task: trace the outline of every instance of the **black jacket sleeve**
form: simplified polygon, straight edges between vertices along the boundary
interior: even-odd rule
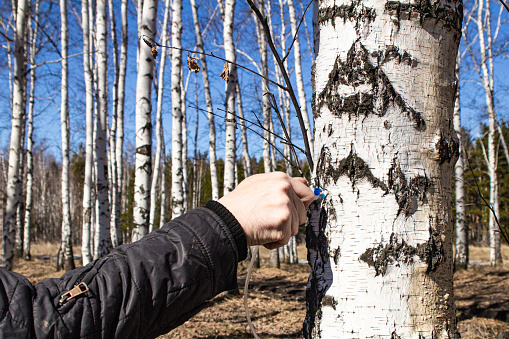
[[[204,208],[196,209],[174,220],[135,243],[118,247],[105,257],[78,269],[67,272],[59,279],[47,279],[34,286],[24,277],[16,273],[0,270],[0,338],[152,338],[167,332],[181,324],[199,311],[202,304],[222,291],[236,288],[236,277],[237,263],[245,258],[247,249],[245,235],[240,231],[238,223],[219,203],[213,203]],[[83,282],[90,290],[60,304],[61,295]]]

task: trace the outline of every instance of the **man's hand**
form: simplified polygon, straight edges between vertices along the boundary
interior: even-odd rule
[[[271,173],[259,174],[251,176],[242,181],[233,191],[221,198],[219,202],[229,210],[237,219],[244,231],[249,246],[256,245],[263,245],[270,250],[287,244],[291,237],[297,234],[299,225],[305,223],[307,218],[306,209],[314,199],[313,191],[308,187],[305,179],[299,177],[293,178],[281,172],[273,172]]]

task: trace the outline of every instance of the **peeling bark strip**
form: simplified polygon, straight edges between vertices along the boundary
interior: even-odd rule
[[[411,108],[395,90],[385,73],[380,66],[388,61],[387,57],[394,53],[394,48],[390,48],[388,52],[379,54],[374,52],[371,56],[363,44],[358,41],[353,44],[348,52],[346,61],[342,62],[339,56],[337,57],[332,70],[329,75],[329,79],[324,89],[318,96],[318,110],[326,105],[333,114],[339,116],[346,114],[357,117],[363,115],[367,117],[371,113],[381,117],[385,115],[389,107],[395,107],[405,113],[415,124],[417,130],[422,131],[426,129],[426,125],[421,113]],[[353,86],[357,93],[345,96],[338,94],[340,86]],[[371,88],[367,91],[361,91],[357,89],[360,85],[367,85]],[[377,56],[377,61],[371,59]],[[379,55],[384,55],[382,59]]]
[[[388,182],[389,188],[395,195],[396,200],[399,206],[397,216],[399,216],[403,211],[407,217],[416,212],[417,208],[417,201],[426,202],[426,191],[431,185],[430,180],[425,176],[416,176],[408,181],[406,178],[399,165],[394,160],[393,164],[389,170],[388,177]]]
[[[398,1],[388,1],[385,5],[385,12],[390,15],[396,15],[398,20],[411,20],[416,14],[419,15],[421,26],[425,20],[433,18],[443,23],[445,27],[448,27],[460,31],[463,17],[463,7],[461,3],[457,4],[453,3],[444,5],[443,2],[437,1],[432,3],[430,0],[419,0],[414,4],[402,3]]]
[[[304,338],[311,338],[313,333],[320,333],[319,328],[315,328],[316,324],[320,324],[320,319],[321,315],[320,308],[322,304],[326,304],[328,299],[325,295],[327,291],[332,284],[333,279],[328,247],[328,239],[324,232],[327,224],[327,213],[325,208],[321,207],[321,201],[317,200],[310,205],[308,215],[309,224],[306,229],[306,246],[308,250],[308,256],[307,258],[311,268],[311,273],[308,280],[306,292],[306,316],[303,327]],[[335,307],[336,301],[329,300],[328,304]]]
[[[348,177],[352,183],[353,188],[358,180],[366,179],[374,187],[380,188],[384,191],[388,191],[388,187],[384,183],[384,182],[374,176],[365,161],[356,155],[352,149],[350,153],[346,158],[340,160],[338,164],[333,164],[330,152],[327,147],[323,146],[320,156],[317,163],[317,175],[319,176],[320,182],[328,183],[331,177],[336,184],[338,178],[344,175]]]
[[[419,257],[421,261],[427,264],[427,268],[426,273],[434,272],[444,260],[444,250],[442,242],[438,233],[430,227],[430,239],[425,243],[419,244],[415,247],[409,245],[403,240],[399,242],[396,234],[392,233],[390,239],[389,243],[384,244],[380,243],[376,248],[369,248],[361,255],[359,259],[375,269],[375,276],[386,275],[388,265],[395,263],[412,263],[415,256]]]
[[[374,21],[376,17],[376,13],[373,8],[365,7],[359,0],[355,1],[348,5],[335,6],[326,8],[319,9],[318,14],[318,20],[317,20],[319,24],[325,24],[330,20],[331,24],[335,29],[335,18],[338,17],[343,19],[343,22],[350,20],[355,22],[355,27],[359,28],[361,22],[365,22],[370,23]]]

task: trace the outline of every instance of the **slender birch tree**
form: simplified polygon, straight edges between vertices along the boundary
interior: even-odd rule
[[[455,227],[456,233],[455,248],[456,246],[455,259],[455,267],[465,269],[468,267],[469,254],[468,239],[468,227],[465,218],[466,214],[465,201],[464,180],[464,176],[465,160],[464,162],[465,152],[464,145],[462,144],[461,121],[459,74],[461,59],[460,53],[458,53],[455,72],[457,81],[454,110],[454,129],[459,141],[459,154],[458,159],[454,167],[455,179],[455,197],[456,223]]]
[[[17,205],[19,204],[17,192],[18,192],[18,186],[22,184],[19,175],[19,168],[21,152],[22,133],[25,111],[24,95],[26,78],[25,73],[25,42],[26,16],[28,8],[28,4],[26,0],[18,0],[17,7],[13,7],[13,12],[16,12],[15,18],[16,26],[15,36],[14,65],[14,82],[12,92],[12,102],[11,131],[9,157],[9,165],[7,179],[7,186],[6,191],[7,195],[5,213],[3,221],[2,267],[11,270],[13,262],[15,242],[15,229]]]
[[[182,99],[181,93],[183,89],[181,88],[182,64],[182,51],[177,48],[181,48],[182,24],[182,0],[174,0],[172,7],[172,46],[176,48],[172,50],[171,55],[172,66],[171,83],[172,113],[172,193],[171,203],[172,207],[172,218],[176,218],[185,212],[184,201],[184,178],[183,173],[184,169],[183,158],[183,143],[182,128],[183,130]]]
[[[227,81],[225,95],[226,124],[225,151],[224,178],[224,194],[231,192],[235,186],[236,148],[236,136],[235,107],[235,85],[237,81],[237,70],[236,65],[227,63],[229,70],[229,81]],[[236,2],[235,0],[225,0],[224,7],[223,33],[225,56],[226,59],[236,63],[236,57],[233,36],[234,15]]]
[[[181,103],[182,125],[182,170],[183,204],[183,212],[187,211],[189,206],[189,198],[188,175],[188,169],[187,165],[188,153],[188,144],[187,117],[186,100],[187,92],[189,81],[189,75],[187,78],[185,86],[183,78],[184,77],[183,66],[181,62],[180,88],[181,86]]]
[[[31,221],[33,203],[32,199],[33,195],[33,118],[35,99],[36,68],[33,68],[30,73],[30,86],[28,112],[27,146],[26,150],[27,162],[26,199],[25,216],[23,238],[23,255],[25,260],[31,260],[30,247],[31,247],[30,232]],[[31,68],[35,65],[36,59],[36,50],[39,27],[36,23],[34,26],[32,18],[28,22],[29,39],[30,53],[29,51]],[[34,11],[34,19],[37,23],[39,16],[39,7],[40,1],[36,0]]]
[[[86,100],[86,139],[85,143],[86,147],[85,162],[84,190],[83,195],[83,214],[82,237],[82,245],[81,252],[83,265],[87,265],[92,259],[90,244],[92,213],[92,186],[93,156],[93,133],[94,129],[93,124],[94,120],[93,113],[94,98],[93,97],[93,75],[90,63],[90,54],[91,50],[90,45],[88,0],[82,0],[82,6],[81,10],[82,16],[83,46],[83,60]]]
[[[117,237],[117,246],[123,243],[121,226],[120,222],[121,206],[123,190],[123,177],[124,173],[123,168],[123,152],[124,130],[124,115],[125,93],[125,87],[127,63],[128,28],[127,11],[127,0],[121,0],[121,16],[122,28],[119,73],[118,84],[118,95],[117,118],[117,122],[116,151],[117,175],[116,188],[117,192],[116,196],[117,200],[115,207],[117,211],[115,215],[119,219],[116,223]]]
[[[163,93],[164,91],[164,79],[166,60],[166,52],[164,49],[161,54],[161,58],[159,66],[157,95],[156,118],[156,135],[157,143],[155,160],[151,186],[151,199],[149,225],[149,232],[152,232],[154,228],[154,224],[156,208],[157,194],[157,186],[161,168],[161,155],[164,157],[162,153],[162,149],[164,141],[163,137],[162,118]],[[166,46],[168,43],[168,26],[170,6],[170,0],[165,0],[165,6],[161,40],[162,45]],[[163,186],[160,188],[164,190]]]
[[[69,190],[69,163],[70,159],[69,150],[69,115],[68,92],[68,32],[67,9],[67,0],[60,0],[61,28],[61,53],[62,57],[61,104],[60,110],[61,120],[62,156],[61,198],[62,200],[62,224],[61,245],[58,258],[57,267],[66,270],[75,269],[73,256],[71,236],[71,218]]]
[[[204,92],[207,110],[207,114],[209,127],[209,160],[211,177],[212,195],[213,200],[219,200],[219,186],[216,155],[216,143],[215,124],[213,112],[213,105],[210,92],[210,86],[209,81],[207,61],[205,56],[202,56],[201,61],[202,76],[204,87]],[[198,16],[198,9],[196,4],[196,0],[190,0],[196,37],[196,48],[200,53],[204,53],[204,44]]]
[[[98,207],[99,243],[99,258],[107,255],[112,249],[110,226],[109,192],[108,171],[107,138],[107,133],[108,125],[107,121],[108,113],[108,96],[107,89],[108,85],[107,78],[108,73],[107,62],[108,58],[107,43],[107,7],[106,0],[97,0],[96,4],[97,8],[96,22],[97,58],[97,107],[98,113],[97,117],[96,152],[96,190]]]
[[[311,268],[307,291],[307,312],[304,328],[305,337],[325,338],[458,338],[453,288],[453,232],[451,198],[453,167],[458,154],[458,142],[453,127],[453,107],[455,91],[455,61],[460,40],[463,8],[461,1],[438,1],[434,3],[401,3],[396,1],[352,2],[321,1],[319,5],[320,44],[314,68],[315,163],[313,185],[324,190],[325,198],[312,204],[307,235],[308,256]]]
[[[247,134],[247,130],[245,125],[243,108],[240,84],[238,81],[236,84],[236,92],[237,100],[238,114],[240,122],[241,135],[242,147],[242,155],[244,171],[244,177],[246,178],[252,175],[253,171],[251,161],[251,159],[249,155]]]
[[[136,142],[135,187],[134,216],[134,226],[132,236],[132,242],[137,241],[147,234],[149,223],[150,197],[150,182],[152,171],[151,151],[152,143],[152,131],[151,114],[152,106],[151,97],[154,63],[150,48],[143,47],[139,49],[136,97]],[[139,44],[144,44],[141,36],[145,35],[151,39],[155,38],[156,31],[157,9],[157,0],[144,0],[142,12],[137,14],[141,16],[141,23],[139,29]]]

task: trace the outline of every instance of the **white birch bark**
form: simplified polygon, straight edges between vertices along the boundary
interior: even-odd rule
[[[461,34],[462,7],[460,2],[439,1],[430,8],[424,3],[401,3],[396,1],[344,2],[325,0],[319,4],[320,46],[314,68],[315,162],[313,185],[324,190],[326,199],[312,203],[307,238],[311,271],[307,292],[307,314],[304,327],[305,337],[321,338],[458,338],[454,300],[452,247],[453,235],[451,196],[453,166],[457,158],[458,144],[452,125],[456,56]]]
[[[107,255],[112,249],[110,226],[109,192],[108,171],[107,136],[108,122],[107,124],[108,110],[107,78],[108,74],[107,67],[107,9],[106,0],[97,0],[96,30],[97,51],[97,85],[97,107],[98,111],[97,120],[96,149],[97,164],[96,171],[96,188],[97,200],[99,207],[98,213],[99,235],[99,258]]]
[[[491,30],[491,26],[485,27],[483,19],[490,23],[491,17],[489,1],[479,0],[476,23],[478,28],[478,35],[481,58],[480,64],[482,73],[481,78],[484,89],[488,115],[488,162],[489,160],[488,168],[490,180],[490,204],[497,218],[499,218],[498,180],[496,171],[497,167],[497,154],[495,142],[496,132],[496,116],[493,95],[493,83],[492,78],[488,69],[488,59],[492,59]],[[490,253],[490,264],[494,266],[502,264],[500,232],[494,216],[490,210],[489,217]],[[490,66],[491,74],[493,71],[491,61]],[[485,41],[485,33],[488,38],[488,42]]]
[[[198,172],[199,161],[198,158],[198,144],[199,122],[199,109],[197,108],[196,110],[195,131],[194,135],[193,164],[193,185],[192,204],[191,208],[195,208],[199,207],[200,195],[200,191],[199,182],[201,181]],[[198,91],[197,74],[195,73],[194,77],[195,91],[194,89],[195,99],[195,106],[199,107],[198,96]]]
[[[239,81],[236,84],[236,92],[237,100],[238,114],[240,122],[241,135],[242,147],[242,156],[244,167],[244,177],[246,178],[252,175],[253,171],[250,157],[248,147],[247,130],[245,125],[243,109],[241,91]]]
[[[157,191],[157,186],[161,168],[161,157],[164,140],[163,139],[162,114],[164,83],[164,79],[166,60],[166,52],[164,49],[161,53],[161,58],[159,67],[158,78],[156,117],[156,135],[157,143],[155,160],[151,186],[151,199],[149,223],[149,232],[154,231],[154,223],[156,211]],[[170,0],[166,0],[164,14],[161,38],[161,42],[164,46],[168,45],[168,26],[170,6]]]
[[[208,69],[206,57],[202,55],[201,60],[202,77],[204,86],[204,91],[207,110],[207,114],[209,126],[209,158],[211,178],[212,194],[212,200],[219,200],[219,185],[216,160],[216,146],[215,125],[213,111],[213,106],[210,91],[210,87],[208,75]],[[196,0],[190,0],[196,37],[196,48],[200,53],[204,53],[204,47],[201,29],[199,23]]]
[[[112,87],[112,103],[111,126],[109,130],[109,145],[108,160],[110,172],[108,174],[108,178],[110,190],[109,191],[111,197],[110,202],[111,207],[110,212],[110,235],[112,247],[118,246],[117,231],[117,223],[119,219],[117,215],[118,209],[116,205],[118,203],[117,174],[118,166],[116,154],[116,147],[115,143],[116,139],[118,106],[119,78],[119,52],[117,38],[115,13],[113,0],[108,0],[108,5],[110,21],[111,38],[113,48],[112,52],[113,56],[114,80]]]
[[[14,74],[15,74],[12,94],[12,104],[11,129],[9,159],[9,165],[6,190],[7,194],[5,213],[3,221],[2,267],[11,270],[14,256],[16,214],[18,202],[18,188],[21,183],[21,179],[19,176],[19,168],[21,153],[22,134],[25,111],[24,95],[25,85],[25,41],[26,19],[26,13],[28,9],[28,5],[26,0],[20,0],[17,2],[16,15],[16,21]]]
[[[165,223],[166,217],[166,205],[167,201],[166,196],[167,198],[166,176],[166,171],[167,163],[165,149],[164,139],[164,135],[163,133],[162,140],[162,145],[161,149],[162,157],[162,162],[161,185],[161,204],[160,221],[159,228],[163,227]]]
[[[235,186],[236,148],[235,97],[235,84],[237,81],[237,69],[235,64],[229,64],[230,76],[229,81],[226,85],[225,98],[225,108],[226,112],[225,131],[225,153],[224,176],[224,194],[231,192]],[[225,55],[225,59],[236,62],[235,48],[233,38],[234,13],[236,2],[235,0],[225,0],[224,9],[223,32]]]
[[[23,255],[25,260],[31,260],[30,247],[31,247],[30,230],[30,225],[32,207],[33,181],[33,117],[35,98],[36,69],[35,68],[30,71],[30,87],[28,113],[27,147],[26,149],[27,161],[26,201],[25,216],[23,238]],[[28,23],[30,50],[30,64],[31,66],[35,65],[36,47],[39,28],[37,24],[33,25],[30,19]],[[39,0],[35,1],[34,16],[34,20],[38,21],[39,15]]]
[[[90,30],[89,23],[88,0],[82,0],[82,20],[83,42],[83,58],[84,74],[86,97],[86,140],[85,171],[84,182],[83,205],[82,245],[81,252],[83,265],[87,265],[91,261],[92,257],[90,246],[92,207],[92,179],[93,157],[93,133],[94,129],[93,124],[93,76],[90,64],[90,49],[89,30]]]
[[[69,116],[68,93],[68,33],[67,10],[67,0],[60,0],[61,30],[62,79],[61,82],[61,105],[60,109],[61,117],[62,158],[61,198],[62,200],[62,224],[61,245],[58,266],[66,270],[75,269],[73,255],[71,237],[71,216],[69,196],[69,164],[70,160],[69,147]]]
[[[459,156],[454,168],[455,174],[455,197],[456,223],[455,227],[456,233],[455,248],[456,246],[455,261],[455,267],[457,268],[466,269],[468,266],[469,254],[468,239],[468,227],[465,220],[466,214],[465,203],[464,180],[464,171],[465,167],[464,156],[464,148],[462,144],[461,131],[461,120],[460,116],[461,112],[460,105],[459,88],[459,70],[461,59],[460,55],[458,54],[456,65],[456,77],[457,85],[454,110],[454,127],[459,143]]]
[[[136,157],[134,223],[132,237],[132,242],[137,241],[147,234],[149,221],[150,197],[150,183],[152,171],[151,155],[152,137],[151,111],[152,107],[151,97],[154,63],[151,53],[151,49],[146,46],[140,38],[139,42],[144,45],[139,48],[136,99]],[[153,0],[144,0],[143,6],[140,30],[138,32],[140,37],[144,34],[153,40],[155,37],[156,31],[157,9],[157,1]]]
[[[180,82],[181,90],[181,96],[182,128],[182,176],[183,198],[183,208],[185,213],[188,209],[189,201],[188,175],[187,161],[188,157],[188,149],[187,138],[188,134],[187,129],[187,116],[186,103],[187,87],[189,83],[189,75],[187,78],[186,84],[184,87],[183,74],[184,76],[183,68],[181,68]]]
[[[312,131],[310,125],[310,121],[307,109],[307,104],[302,73],[301,58],[301,50],[299,38],[299,34],[297,30],[297,21],[296,17],[294,4],[293,0],[287,0],[288,4],[290,22],[291,28],[291,32],[293,37],[297,36],[297,38],[295,39],[293,48],[295,73],[296,79],[298,96],[302,115],[305,126],[308,139],[311,145],[313,144]]]
[[[176,218],[185,212],[184,205],[183,158],[183,144],[182,127],[183,122],[182,107],[182,99],[181,92],[184,90],[181,87],[182,51],[178,49],[173,49],[171,55],[172,68],[171,81],[172,115],[172,186],[171,184],[172,192],[171,202],[172,210],[172,218]],[[176,48],[181,48],[182,24],[182,0],[174,0],[172,7],[172,46]]]
[[[118,96],[117,117],[117,121],[116,152],[115,150],[117,167],[117,183],[116,187],[117,191],[116,214],[117,220],[116,224],[117,236],[117,245],[121,245],[123,243],[120,219],[123,190],[123,176],[124,172],[123,159],[124,124],[125,85],[126,78],[127,60],[128,31],[127,8],[127,0],[122,0],[121,3],[122,39],[121,46],[118,85]]]

